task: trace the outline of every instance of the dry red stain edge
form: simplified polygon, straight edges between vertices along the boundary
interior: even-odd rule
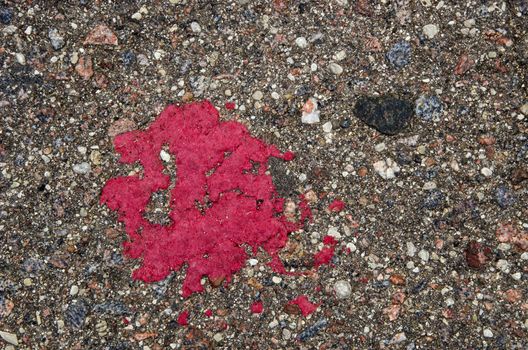
[[[318,267],[324,264],[330,264],[334,255],[337,242],[333,236],[327,235],[323,239],[324,248],[320,251],[314,255],[314,267]]]
[[[251,313],[255,314],[259,314],[263,312],[263,305],[262,301],[256,301],[251,304],[250,309]]]
[[[189,313],[188,311],[184,311],[180,313],[177,319],[177,323],[182,326],[184,326],[188,325],[188,319]]]
[[[289,233],[299,229],[305,219],[311,219],[310,208],[302,196],[300,204],[302,220],[298,223],[289,223],[282,214],[284,199],[280,198],[267,172],[269,157],[275,157],[290,160],[294,158],[291,152],[281,153],[276,147],[251,136],[246,126],[234,121],[220,122],[218,112],[210,102],[204,101],[178,106],[170,104],[146,130],[135,130],[117,135],[114,140],[115,149],[121,155],[120,162],[128,164],[139,163],[143,168],[142,174],[112,178],[104,185],[100,201],[118,213],[118,220],[123,222],[129,239],[124,244],[124,252],[127,257],[142,260],[141,266],[133,272],[132,278],[148,282],[155,282],[164,279],[172,271],[177,271],[186,265],[186,275],[182,288],[182,296],[187,297],[193,293],[203,291],[201,277],[224,278],[229,282],[232,275],[241,269],[248,258],[244,246],[250,246],[254,255],[260,247],[271,256],[270,265],[275,272],[287,273],[278,255],[279,251],[286,245]],[[143,217],[152,193],[168,189],[170,196],[170,225],[162,225],[153,223]],[[160,152],[164,146],[174,156],[177,174],[174,182],[164,171],[165,167],[160,157]],[[259,163],[259,167],[255,169],[252,163]]]
[[[335,199],[328,207],[329,211],[334,212],[340,212],[345,208],[345,204],[343,201]]]
[[[290,301],[288,304],[290,304],[297,305],[301,311],[302,315],[305,317],[317,310],[317,309],[319,305],[317,304],[311,303],[306,295],[301,295],[295,299]]]

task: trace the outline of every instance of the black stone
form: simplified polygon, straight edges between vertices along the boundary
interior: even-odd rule
[[[375,128],[375,129],[384,134],[393,135],[398,133],[405,129],[413,115],[413,106],[410,102],[390,96],[382,96],[378,97],[361,97],[356,103],[354,112],[357,117],[368,125]]]

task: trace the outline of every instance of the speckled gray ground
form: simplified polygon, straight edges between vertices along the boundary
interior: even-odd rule
[[[84,0],[56,1],[2,0],[0,8],[0,349],[127,349],[216,348],[285,349],[528,349],[528,251],[527,169],[528,67],[528,1],[347,0],[199,1],[184,0],[126,1]],[[254,135],[298,154],[293,162],[273,164],[272,171],[281,194],[294,198],[302,192],[311,199],[315,220],[302,231],[293,233],[282,257],[289,269],[310,270],[312,255],[322,247],[322,237],[330,232],[339,242],[332,266],[324,266],[309,276],[278,276],[270,271],[265,254],[257,255],[258,263],[239,272],[228,286],[214,288],[206,281],[206,292],[183,300],[179,294],[183,272],[174,273],[168,280],[150,285],[131,280],[130,273],[139,263],[122,257],[121,243],[126,237],[114,214],[97,202],[105,180],[133,169],[119,164],[111,142],[116,131],[146,127],[167,104],[210,99],[225,118],[244,122]],[[403,131],[391,136],[380,134],[353,115],[355,103],[361,96],[389,95],[418,105],[417,113]],[[285,303],[303,293],[320,307],[306,319]],[[301,124],[302,105],[312,96],[318,101],[320,123]],[[110,41],[100,45],[84,40],[99,24],[108,27]],[[352,292],[337,299],[334,285],[338,280],[350,283]],[[329,213],[328,204],[337,197],[347,203],[343,213]],[[264,313],[253,316],[248,307],[258,297],[264,304]],[[189,310],[189,326],[181,326],[175,321],[182,310]],[[223,106],[230,100],[237,105],[232,112]],[[211,319],[203,314],[208,308],[214,312]]]

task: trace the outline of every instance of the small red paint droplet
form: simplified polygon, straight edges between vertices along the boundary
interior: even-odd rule
[[[295,154],[293,153],[294,152],[288,151],[283,154],[283,160],[288,161],[290,161],[294,159],[295,158]]]
[[[332,212],[339,212],[343,210],[345,206],[345,204],[343,201],[339,200],[334,200],[328,207],[328,209]]]
[[[211,309],[207,309],[204,313],[207,317],[211,317],[213,315],[213,311]]]
[[[188,311],[184,311],[180,313],[177,319],[178,324],[184,326],[188,325],[188,319],[189,313]]]
[[[226,102],[225,104],[225,108],[228,110],[234,110],[236,106],[234,102]]]
[[[306,295],[302,295],[291,301],[288,303],[291,304],[298,305],[300,309],[303,316],[305,317],[312,313],[317,309],[319,305],[318,304],[314,304],[309,301]]]
[[[250,311],[255,314],[259,314],[263,312],[263,303],[260,301],[255,301],[250,307]]]

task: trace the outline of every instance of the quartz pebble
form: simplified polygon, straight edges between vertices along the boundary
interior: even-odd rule
[[[378,161],[373,164],[374,169],[382,178],[387,180],[395,178],[397,173],[400,172],[400,167],[390,158],[386,158],[388,159]]]
[[[73,171],[78,174],[88,174],[91,170],[91,165],[87,162],[81,162],[83,163],[75,164],[73,167]]]
[[[349,282],[344,280],[338,280],[334,285],[334,291],[338,299],[344,299],[348,298],[351,294],[352,288]]]
[[[428,24],[423,27],[423,33],[427,38],[432,39],[438,34],[439,30],[439,29],[438,25],[434,24]]]
[[[341,75],[343,72],[343,67],[338,64],[334,62],[333,62],[329,64],[329,68],[332,73],[337,76]]]
[[[308,45],[308,43],[305,37],[297,37],[295,41],[296,45],[300,48],[306,48]]]

